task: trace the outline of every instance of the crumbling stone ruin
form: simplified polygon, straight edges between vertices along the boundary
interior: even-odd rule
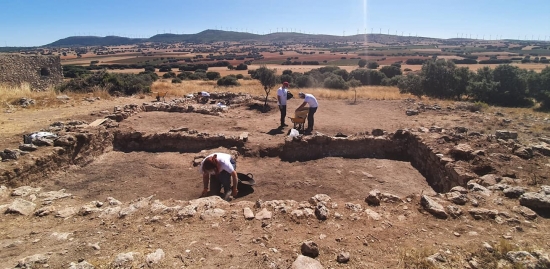
[[[42,91],[48,88],[48,87],[57,85],[62,82],[63,76],[60,56],[28,56],[16,54],[0,54],[0,84],[7,84],[13,86],[18,86],[24,83],[29,83],[32,90],[37,91]]]

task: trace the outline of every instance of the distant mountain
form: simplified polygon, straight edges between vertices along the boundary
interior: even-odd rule
[[[58,47],[81,46],[108,46],[130,44],[134,44],[142,42],[147,39],[141,39],[113,36],[100,37],[94,36],[73,36],[62,39],[56,41],[44,46],[47,47]]]
[[[194,34],[160,34],[147,38],[138,39],[114,36],[99,37],[95,36],[75,36],[64,38],[43,47],[62,46],[109,46],[135,44],[145,42],[164,42],[168,43],[173,42],[206,43],[217,42],[244,42],[248,41],[267,42],[303,42],[307,41],[322,42],[362,42],[366,39],[372,42],[388,43],[397,42],[417,42],[442,40],[433,38],[400,36],[379,34],[364,34],[345,36],[307,34],[291,32],[284,32],[272,33],[263,35],[248,33],[218,30],[207,30]]]

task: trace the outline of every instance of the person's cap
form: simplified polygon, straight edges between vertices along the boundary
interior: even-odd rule
[[[304,96],[306,95],[302,92],[299,92],[299,96]]]
[[[283,81],[283,86],[289,86],[289,83],[285,81],[284,83]]]

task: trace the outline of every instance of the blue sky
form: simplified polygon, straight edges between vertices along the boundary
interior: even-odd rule
[[[348,35],[373,31],[394,34],[414,35],[443,38],[452,38],[458,35],[486,38],[498,36],[504,38],[550,39],[550,0],[464,0],[458,1],[436,0],[303,0],[230,0],[191,1],[161,0],[154,1],[134,0],[96,0],[92,1],[44,0],[0,0],[0,46],[35,46],[47,44],[62,38],[75,35],[118,35],[132,37],[149,37],[158,33],[196,33],[206,29],[238,30],[264,34],[278,30],[294,29],[301,32],[340,35]]]

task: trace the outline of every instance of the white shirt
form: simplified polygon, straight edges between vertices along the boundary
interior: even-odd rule
[[[285,88],[282,87],[277,90],[277,96],[281,97],[280,98],[280,103],[278,99],[278,105],[287,105],[287,94],[288,90]]]
[[[223,153],[214,153],[209,155],[201,162],[199,169],[200,174],[204,174],[203,169],[202,169],[204,161],[208,158],[212,157],[215,154],[217,155],[217,160],[220,165],[221,170],[219,172],[224,171],[222,170],[229,172],[227,173],[232,173],[234,170],[232,163],[231,165],[231,160],[232,156],[229,154]]]
[[[318,107],[318,103],[315,97],[311,94],[305,94],[304,102],[306,102],[309,106],[309,107],[313,108],[317,108]]]
[[[203,91],[201,92],[201,96],[205,97],[209,97],[211,95],[207,92]]]

